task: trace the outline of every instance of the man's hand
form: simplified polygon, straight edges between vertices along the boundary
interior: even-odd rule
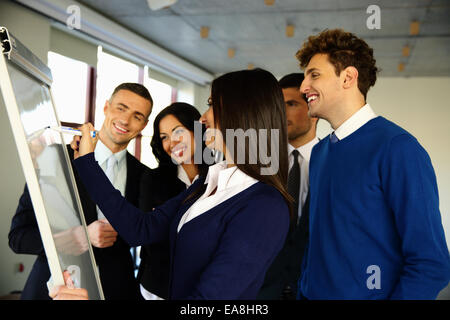
[[[93,139],[91,136],[91,131],[96,131],[91,123],[87,123],[78,128],[82,132],[82,136],[74,136],[74,137],[70,145],[74,151],[74,160],[89,153],[94,152],[95,147],[98,140],[98,134]]]
[[[92,245],[98,248],[104,248],[112,246],[117,239],[117,233],[106,219],[102,219],[93,222],[87,227],[90,240]]]
[[[88,250],[88,243],[86,235],[84,230],[82,226],[77,226],[55,234],[53,236],[56,247],[58,251],[63,253],[69,255],[79,256],[80,255]]]

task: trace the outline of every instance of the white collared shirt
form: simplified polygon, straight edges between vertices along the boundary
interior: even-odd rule
[[[118,152],[114,154],[114,155],[117,160],[117,170],[115,173],[113,186],[121,192],[122,196],[125,196],[126,181],[127,177],[126,149]],[[96,147],[94,151],[94,157],[104,172],[106,172],[107,159],[113,154],[111,150],[104,145],[101,140],[98,140]],[[104,217],[99,216],[100,219]]]
[[[179,223],[177,231],[179,232],[183,225],[198,216],[204,213],[223,202],[253,185],[259,181],[249,176],[237,168],[237,166],[227,168],[226,161],[221,162],[209,167],[208,173],[204,183],[208,185],[205,192],[184,214]],[[217,188],[216,192],[212,196],[211,193]]]
[[[375,113],[368,103],[367,103],[336,129],[334,132],[337,138],[341,140],[345,138],[357,130],[369,121],[377,117]]]
[[[291,144],[288,144],[289,164],[289,170],[293,167],[294,157],[292,153],[296,149],[299,153],[298,161],[300,166],[300,175],[301,177],[298,204],[299,202],[298,215],[299,220],[302,214],[302,209],[306,201],[309,189],[309,166],[311,154],[313,147],[320,141],[316,136],[314,139],[307,143],[295,149]]]

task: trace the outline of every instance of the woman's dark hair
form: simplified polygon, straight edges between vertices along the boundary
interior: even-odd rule
[[[252,177],[277,189],[285,199],[292,215],[292,198],[286,190],[288,171],[287,127],[284,101],[282,91],[277,80],[270,72],[260,69],[238,71],[225,74],[217,78],[212,82],[210,103],[213,109],[215,128],[220,130],[228,149],[233,155],[233,161],[240,170]],[[226,141],[226,129],[239,130],[243,132],[255,132],[259,135],[260,130],[267,130],[267,139],[262,143],[266,143],[267,150],[271,149],[272,144],[278,147],[273,153],[267,156],[271,158],[276,157],[279,165],[277,170],[272,174],[262,174],[262,169],[270,167],[260,158],[260,146],[250,146],[256,139],[248,139],[250,143],[245,143],[245,162],[238,161],[238,153],[228,147],[236,146],[238,137],[234,135],[234,141]],[[194,200],[206,190],[205,184],[193,192],[185,201]],[[278,141],[272,141],[271,129],[278,131]],[[257,161],[248,161],[252,157]]]
[[[269,167],[262,162],[259,153],[255,154],[256,164],[251,164],[250,153],[259,150],[260,146],[252,148],[246,142],[245,149],[245,163],[241,164],[237,159],[237,152],[230,150],[233,155],[233,161],[240,170],[259,181],[275,187],[286,200],[291,209],[292,199],[286,189],[288,173],[288,149],[287,126],[284,100],[281,88],[276,78],[268,71],[259,68],[251,70],[245,70],[228,73],[219,77],[212,82],[211,97],[215,126],[221,133],[227,146],[237,146],[236,136],[233,142],[227,140],[226,129],[241,129],[245,132],[250,129],[255,130],[259,134],[260,130],[267,130],[267,150],[270,150],[273,142],[277,147],[276,154],[268,157],[278,157],[279,165],[278,170],[273,174],[267,175],[261,174],[261,169]],[[272,141],[271,130],[278,130],[278,141]]]
[[[199,120],[201,115],[195,107],[189,104],[180,102],[175,102],[162,110],[156,117],[153,124],[154,133],[150,143],[152,151],[160,166],[176,174],[177,165],[173,163],[171,157],[167,154],[162,145],[162,141],[160,137],[160,133],[159,124],[162,119],[169,115],[173,115],[185,128],[194,133],[194,122]],[[199,176],[206,176],[208,167],[202,160],[202,164],[197,164],[199,172]],[[196,140],[195,152],[202,152],[206,146],[205,145],[203,139],[201,145]],[[205,130],[204,125],[202,125],[202,138]]]

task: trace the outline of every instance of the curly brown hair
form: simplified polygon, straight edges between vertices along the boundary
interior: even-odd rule
[[[358,71],[358,88],[366,100],[368,89],[375,84],[379,68],[376,67],[376,61],[373,55],[373,49],[363,40],[352,33],[340,29],[326,30],[314,36],[309,36],[307,41],[304,42],[302,48],[295,54],[300,63],[300,67],[303,69],[307,66],[311,59],[316,54],[327,54],[330,62],[335,68],[335,73],[339,76],[340,72],[349,66],[355,67]]]

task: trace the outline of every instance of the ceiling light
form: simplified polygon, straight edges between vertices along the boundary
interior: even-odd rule
[[[289,38],[294,36],[295,28],[293,25],[288,24],[286,27],[286,36],[289,37]]]
[[[411,21],[410,28],[410,35],[418,35],[419,33],[419,29],[420,23],[417,21],[413,21],[412,23]]]
[[[235,55],[235,49],[231,48],[229,48],[228,51],[228,56],[229,58],[233,58]]]
[[[404,63],[399,63],[398,66],[398,71],[400,72],[404,71],[405,66]]]
[[[208,38],[209,34],[209,32],[210,28],[206,26],[202,26],[200,30],[200,34],[202,39]]]
[[[177,2],[177,0],[147,0],[148,5],[150,9],[155,11],[160,9],[169,7]]]
[[[248,69],[249,70],[255,69],[254,68],[254,64],[253,63],[249,63],[247,67]]]
[[[264,0],[265,5],[270,6],[272,6],[274,4],[275,0]]]
[[[410,47],[407,45],[405,45],[402,49],[402,56],[407,57],[409,56],[410,52]]]

